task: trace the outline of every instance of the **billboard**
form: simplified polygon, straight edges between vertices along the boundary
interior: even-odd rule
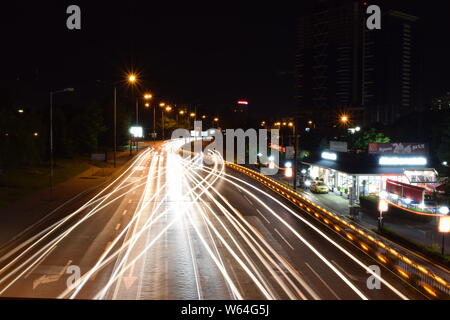
[[[348,146],[347,142],[341,141],[330,141],[330,151],[339,152],[347,152],[348,150]]]
[[[411,155],[422,155],[427,153],[428,149],[426,143],[369,143],[368,153],[373,154],[390,154]]]

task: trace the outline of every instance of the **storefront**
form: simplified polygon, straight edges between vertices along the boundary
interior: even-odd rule
[[[432,191],[437,179],[437,174],[435,170],[426,166],[427,162],[426,158],[417,156],[413,157],[403,156],[382,156],[366,154],[362,155],[324,151],[320,158],[303,161],[303,165],[307,168],[307,179],[316,180],[322,180],[330,189],[333,192],[356,202],[357,203],[360,196],[370,196],[377,197],[381,191],[386,190],[388,181],[394,181],[402,184],[414,186],[422,188],[428,192]]]

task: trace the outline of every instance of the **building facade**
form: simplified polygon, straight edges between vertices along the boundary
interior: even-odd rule
[[[417,97],[420,75],[420,55],[416,49],[418,40],[415,35],[417,17],[397,11],[382,8],[382,30],[369,30],[366,25],[368,2],[349,0],[323,0],[317,2],[315,7],[308,13],[300,18],[298,28],[298,48],[296,64],[296,93],[298,106],[301,115],[324,127],[330,127],[342,112],[349,113],[353,122],[357,125],[366,125],[377,122],[388,124],[418,108],[421,100]]]

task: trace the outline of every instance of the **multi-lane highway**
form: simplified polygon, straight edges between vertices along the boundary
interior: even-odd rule
[[[368,288],[367,281],[372,272],[370,266],[378,264],[358,248],[312,219],[264,186],[227,167],[219,153],[182,156],[179,151],[184,141],[174,140],[142,152],[119,177],[76,210],[72,211],[40,228],[36,233],[0,257],[0,297],[88,299],[414,299],[426,298],[381,265],[380,288]],[[203,161],[204,155],[210,161],[207,166]]]

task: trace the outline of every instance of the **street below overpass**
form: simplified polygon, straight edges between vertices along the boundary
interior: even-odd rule
[[[218,153],[181,156],[180,149],[184,142],[180,139],[160,144],[155,144],[140,154],[118,178],[76,209],[40,227],[36,232],[0,257],[0,297],[31,298],[100,299],[144,300],[149,299],[201,300],[206,299],[301,299],[309,300],[332,299],[342,300],[367,299],[427,299],[423,295],[344,238],[324,226],[263,185],[240,173],[227,167]],[[373,265],[380,267],[381,273],[379,278],[371,274]],[[380,282],[380,288],[373,288],[367,285],[374,278]]]

